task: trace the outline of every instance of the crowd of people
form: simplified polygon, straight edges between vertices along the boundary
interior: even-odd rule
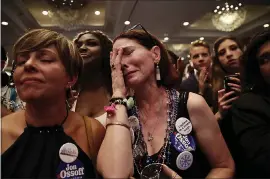
[[[190,64],[185,71],[185,66],[178,56],[166,48],[163,43],[145,29],[140,23],[120,34],[112,40],[102,31],[83,31],[71,40],[56,31],[41,29],[31,30],[18,39],[13,48],[13,64],[11,74],[7,75],[2,69],[1,78],[5,79],[5,85],[2,81],[1,106],[2,125],[1,129],[2,139],[2,178],[9,178],[146,178],[169,178],[173,179],[186,178],[223,178],[246,177],[270,177],[270,114],[270,31],[260,32],[252,38],[248,44],[242,44],[237,38],[229,36],[218,38],[214,44],[213,53],[209,44],[202,40],[195,41],[189,46]],[[2,62],[7,56],[2,56]]]

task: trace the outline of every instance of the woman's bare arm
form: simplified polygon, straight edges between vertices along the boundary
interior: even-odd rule
[[[212,168],[207,177],[208,178],[232,178],[234,175],[234,162],[226,144],[220,130],[217,122],[213,113],[205,101],[202,97],[194,93],[190,93],[187,105],[190,117],[196,137],[198,144],[207,158]]]

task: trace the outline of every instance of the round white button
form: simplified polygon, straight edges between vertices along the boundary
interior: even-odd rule
[[[78,155],[78,149],[76,145],[72,143],[64,143],[66,144],[62,145],[59,151],[59,156],[62,161],[66,163],[71,163],[75,161],[77,159]]]
[[[183,151],[185,152],[181,152],[178,156],[176,160],[176,164],[179,169],[181,170],[185,170],[187,169],[192,165],[193,161],[193,155],[188,151]]]
[[[192,125],[190,121],[187,118],[181,117],[178,119],[177,120],[175,124],[176,129],[180,134],[184,135],[188,135],[192,130]]]

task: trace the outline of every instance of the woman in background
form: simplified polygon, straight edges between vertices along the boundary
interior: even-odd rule
[[[110,98],[112,94],[111,79],[110,59],[110,52],[112,49],[112,42],[107,35],[100,31],[86,31],[78,34],[73,41],[78,48],[84,63],[84,67],[81,78],[79,82],[78,95],[74,104],[72,110],[77,112],[82,115],[84,115],[95,118],[101,122],[105,127],[107,115],[104,110],[104,106],[108,105]]]
[[[241,91],[240,78],[234,77],[230,77],[230,83],[228,84],[231,90],[227,92],[224,88],[224,77],[227,75],[233,75],[240,72],[240,58],[243,52],[243,48],[240,42],[236,38],[232,37],[222,37],[217,39],[214,45],[214,50],[215,56],[213,60],[212,71],[212,77],[213,99],[213,111],[215,114],[217,120],[222,119],[227,112],[231,107],[232,102],[238,98]]]
[[[248,178],[246,177],[261,178],[270,178],[270,167],[269,163],[270,159],[270,84],[270,30],[257,34],[250,42],[246,50],[243,55],[243,74],[242,88],[244,92],[232,107],[232,119],[230,125],[230,131],[231,135],[224,135],[236,162],[237,177]]]

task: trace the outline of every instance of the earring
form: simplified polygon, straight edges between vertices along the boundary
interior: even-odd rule
[[[158,83],[161,81],[160,69],[158,63],[156,63],[156,79]]]
[[[67,94],[66,105],[68,109],[72,109],[70,108],[72,107],[69,101],[70,98],[73,98],[72,89],[71,85],[69,85],[67,89]]]

